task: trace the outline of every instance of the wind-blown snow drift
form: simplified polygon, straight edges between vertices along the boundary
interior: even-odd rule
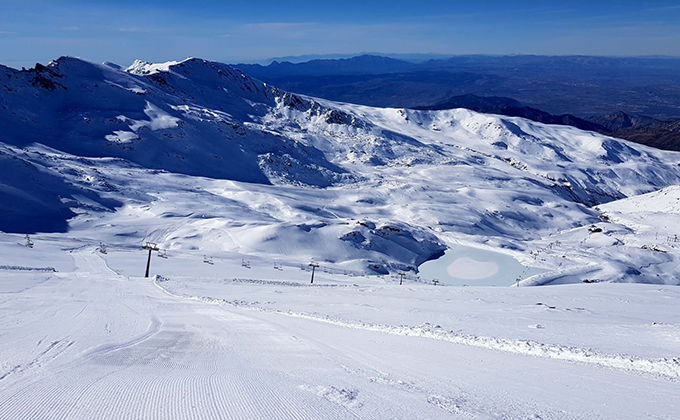
[[[3,170],[0,174],[0,230],[8,232],[58,231],[71,230],[112,242],[135,243],[150,238],[171,249],[190,248],[312,258],[340,263],[355,261],[379,272],[412,268],[443,251],[447,243],[474,242],[512,252],[519,259],[569,274],[533,280],[535,284],[567,278],[581,280],[587,263],[599,263],[597,280],[677,282],[669,268],[676,258],[669,254],[645,269],[647,254],[614,237],[626,227],[609,224],[594,247],[583,246],[600,214],[592,206],[678,184],[680,177],[678,155],[563,126],[550,126],[521,119],[480,114],[465,110],[425,111],[374,108],[330,102],[288,93],[256,80],[224,64],[194,58],[157,65],[138,61],[125,70],[112,64],[100,65],[65,56],[49,64],[23,71],[0,66],[0,135]]]

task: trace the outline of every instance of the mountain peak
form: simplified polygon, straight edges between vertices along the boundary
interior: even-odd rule
[[[175,61],[171,61],[160,63],[153,63],[137,59],[130,66],[125,69],[125,72],[132,74],[139,75],[148,75],[155,74],[161,72],[169,72],[171,67],[180,63],[181,62]]]
[[[47,66],[49,67],[58,68],[61,66],[90,66],[94,64],[94,63],[79,57],[75,56],[61,56],[54,60],[50,61]]]
[[[194,57],[190,57],[180,61],[169,61],[161,63],[153,63],[141,60],[136,60],[128,67],[124,71],[130,74],[141,76],[147,76],[156,75],[160,73],[172,73],[182,78],[187,76],[203,78],[212,73],[219,76],[225,75],[230,75],[236,78],[251,79],[240,71],[224,63]]]

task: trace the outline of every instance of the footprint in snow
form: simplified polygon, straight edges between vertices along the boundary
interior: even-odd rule
[[[348,408],[360,408],[364,405],[358,399],[358,390],[354,389],[349,389],[339,388],[332,386],[313,386],[301,385],[300,388],[310,392],[329,401]]]
[[[473,416],[473,414],[464,410],[462,406],[465,402],[465,400],[461,398],[452,398],[436,395],[431,395],[427,397],[427,402],[434,405],[439,408],[450,413],[469,416]]]

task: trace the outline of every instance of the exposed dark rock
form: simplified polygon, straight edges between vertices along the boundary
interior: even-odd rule
[[[611,114],[606,114],[588,118],[588,120],[599,125],[612,132],[630,128],[638,128],[655,125],[663,124],[666,122],[654,118],[640,115],[634,115],[628,114],[622,111],[618,111]]]
[[[610,134],[613,136],[660,149],[676,151],[680,151],[680,120],[668,123],[662,123],[635,128],[622,129]]]

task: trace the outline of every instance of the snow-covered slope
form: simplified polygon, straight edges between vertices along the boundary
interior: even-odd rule
[[[373,108],[329,102],[287,93],[256,80],[224,64],[197,59],[159,64],[136,62],[126,70],[112,64],[99,65],[66,56],[46,65],[23,71],[0,66],[0,157],[3,167],[0,177],[0,229],[6,232],[69,231],[69,235],[124,246],[138,246],[142,240],[154,240],[166,249],[240,253],[270,258],[313,259],[381,273],[398,270],[413,270],[425,260],[439,255],[452,243],[473,244],[508,252],[522,262],[547,269],[547,273],[526,280],[527,285],[588,279],[676,283],[675,253],[649,259],[649,253],[617,237],[626,227],[600,220],[592,206],[680,184],[679,156],[564,126],[549,126],[521,119],[480,114],[464,110],[424,111]],[[606,225],[596,241],[590,229],[596,223]]]
[[[265,261],[252,259],[250,268],[242,267],[240,258],[222,253],[207,265],[199,253],[169,251],[167,259],[153,257],[152,272],[165,274],[143,279],[146,252],[110,246],[106,255],[84,241],[61,234],[35,235],[35,248],[20,247],[12,235],[0,234],[0,257],[13,265],[0,267],[0,419],[293,419],[297,420],[382,419],[628,420],[678,418],[680,381],[680,327],[680,288],[656,285],[602,284],[531,288],[445,287],[407,282],[402,287],[389,278],[350,276],[318,270],[314,285],[309,283],[309,274],[292,265],[274,267]]]
[[[626,240],[646,250],[664,254],[674,253],[676,248],[680,248],[680,235],[676,228],[680,225],[680,186],[675,185],[661,190],[613,202],[598,206],[598,210],[603,212],[603,217],[611,222],[623,225],[629,228]]]

